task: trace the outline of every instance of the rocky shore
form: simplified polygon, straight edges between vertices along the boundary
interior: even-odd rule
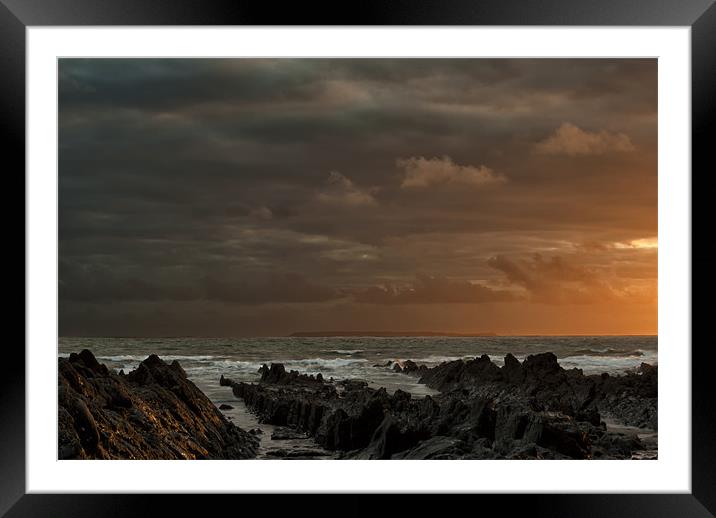
[[[260,368],[261,380],[257,383],[236,382],[222,376],[219,383],[230,388],[262,422],[289,428],[312,437],[323,448],[339,452],[339,458],[352,459],[609,459],[656,458],[656,443],[642,435],[609,428],[604,420],[613,420],[627,426],[657,431],[657,368],[644,364],[634,372],[619,376],[585,376],[580,369],[564,370],[553,353],[530,355],[522,364],[512,354],[505,357],[504,366],[499,367],[486,356],[466,361],[458,360],[430,368],[410,362],[375,366],[418,377],[420,382],[440,391],[440,395],[415,398],[400,389],[391,395],[384,389],[373,389],[361,380],[327,381],[320,375],[314,377],[285,369],[280,363]]]
[[[229,422],[210,400],[190,381],[177,361],[167,364],[155,355],[149,356],[132,372],[115,374],[98,362],[90,351],[84,350],[77,354],[71,354],[69,358],[59,358],[58,459],[243,459],[255,457],[259,439]]]
[[[376,369],[391,370],[398,376],[412,376],[440,393],[434,396],[416,397],[399,389],[392,394],[356,379],[335,380],[286,370],[282,364],[263,365],[258,383],[235,382],[222,376],[219,384],[230,388],[263,423],[274,425],[271,441],[311,437],[317,449],[271,450],[269,458],[324,458],[361,459],[603,459],[656,458],[658,368],[645,364],[624,376],[584,375],[580,369],[563,370],[552,352],[527,357],[524,363],[507,354],[501,368],[486,356],[443,363],[432,368],[409,361],[376,365]],[[169,364],[152,354],[133,371],[115,373],[97,361],[88,349],[59,360],[58,458],[63,459],[243,459],[257,457],[260,430],[245,431],[234,424],[191,382],[177,360]]]

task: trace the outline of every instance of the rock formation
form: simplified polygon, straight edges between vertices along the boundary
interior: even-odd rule
[[[58,459],[242,459],[255,457],[258,441],[255,437],[230,423],[206,396],[190,381],[177,361],[167,364],[155,355],[151,355],[139,365],[137,369],[127,374],[115,374],[97,361],[90,351],[84,350],[77,354],[71,354],[69,359],[59,358]]]
[[[522,364],[510,354],[501,369],[485,356],[466,361],[447,362],[431,369],[408,361],[393,366],[394,371],[420,376],[420,382],[441,391],[440,395],[415,398],[400,389],[391,395],[384,389],[369,388],[366,383],[350,380],[334,383],[293,371],[287,373],[281,364],[263,365],[259,383],[234,382],[222,376],[220,384],[230,387],[263,422],[290,428],[312,437],[325,449],[342,451],[341,458],[364,459],[560,459],[629,458],[647,449],[637,436],[608,431],[599,412],[607,412],[626,423],[637,426],[656,425],[656,368],[644,365],[637,372],[623,376],[584,376],[580,369],[564,370],[553,353],[529,356]]]

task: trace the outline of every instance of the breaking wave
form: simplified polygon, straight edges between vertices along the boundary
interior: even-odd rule
[[[170,362],[175,360],[196,361],[209,361],[215,359],[217,356],[205,355],[161,355],[160,358],[166,362]],[[149,355],[113,355],[111,356],[95,356],[99,360],[104,360],[116,362],[136,361],[139,362],[144,361]]]
[[[610,348],[604,349],[596,349],[591,348],[587,349],[580,349],[574,352],[573,356],[631,356],[640,357],[645,355],[645,351],[639,349],[627,351],[614,349]]]
[[[279,360],[272,363],[284,363],[288,369],[290,366],[317,367],[324,367],[334,369],[347,366],[364,364],[368,362],[368,360],[360,358],[350,358],[352,359],[342,358],[327,359],[321,358],[312,358],[308,359],[286,360]]]
[[[620,374],[637,367],[643,362],[653,365],[658,365],[658,358],[656,353],[651,353],[645,352],[638,356],[622,354],[621,356],[613,355],[607,356],[601,355],[575,355],[569,356],[559,359],[560,364],[564,369],[578,368],[582,369],[585,374],[599,374],[605,372],[612,374]]]

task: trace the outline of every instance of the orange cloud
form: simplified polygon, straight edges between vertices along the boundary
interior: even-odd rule
[[[572,156],[581,155],[597,155],[612,152],[629,152],[635,149],[629,137],[623,133],[613,133],[605,131],[595,132],[586,131],[566,121],[557,129],[554,134],[536,145],[536,151],[543,154]]]
[[[477,166],[455,164],[449,156],[438,158],[411,157],[406,159],[398,159],[395,165],[404,170],[405,174],[401,186],[407,188],[423,188],[435,185],[451,183],[467,184],[473,186],[480,186],[488,184],[503,182],[507,180],[503,175],[495,173],[492,169],[483,165]]]
[[[359,188],[348,178],[342,174],[336,171],[331,171],[326,181],[325,187],[318,194],[318,199],[322,202],[326,203],[352,206],[371,205],[376,203],[375,198],[369,193]]]

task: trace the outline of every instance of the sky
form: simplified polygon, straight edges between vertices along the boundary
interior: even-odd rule
[[[655,334],[657,330],[657,61],[650,59],[63,59],[59,60],[59,328],[62,336],[280,336],[300,331],[441,331],[454,333],[541,334]]]

